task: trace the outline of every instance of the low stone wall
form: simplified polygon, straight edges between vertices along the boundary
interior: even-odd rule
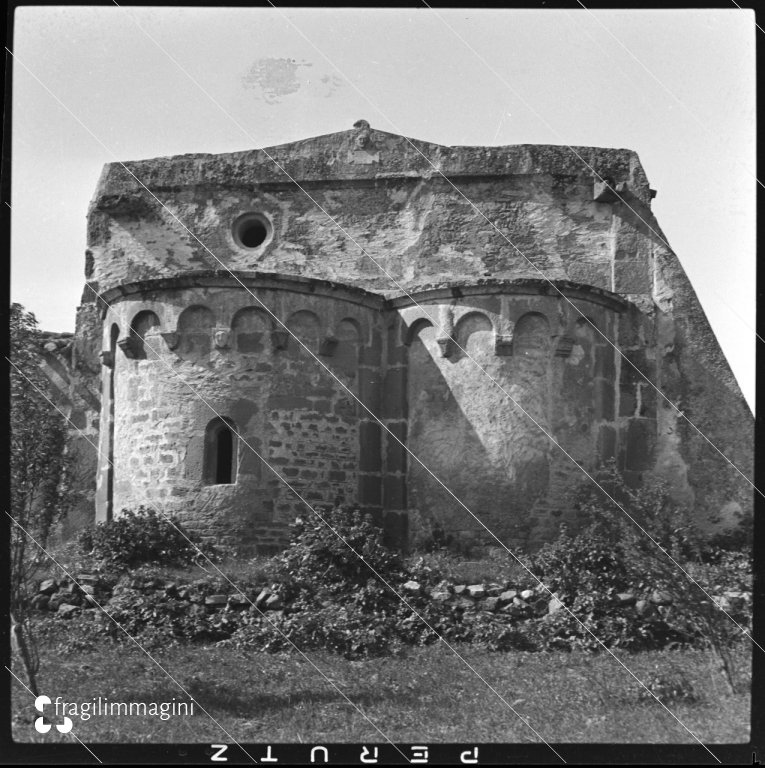
[[[248,610],[289,612],[289,605],[284,605],[278,594],[278,584],[265,584],[239,592],[231,588],[224,590],[207,578],[191,581],[167,580],[153,577],[125,576],[112,588],[107,588],[96,575],[84,574],[76,578],[81,587],[68,578],[43,580],[31,604],[33,608],[67,618],[81,611],[97,609],[98,605],[109,611],[112,604],[123,607],[132,594],[137,600],[144,596],[186,602],[189,615]],[[509,622],[543,617],[560,611],[564,604],[541,587],[529,588],[512,582],[468,584],[455,584],[444,581],[427,592],[418,581],[409,580],[396,588],[405,597],[426,596],[435,601],[448,604],[457,612],[488,612],[506,615]],[[615,595],[615,606],[648,618],[652,615],[664,616],[671,610],[672,597],[660,589],[632,591]],[[721,590],[711,595],[718,605],[726,611],[752,611],[752,590]]]

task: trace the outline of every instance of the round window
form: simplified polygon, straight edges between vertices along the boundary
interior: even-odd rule
[[[236,219],[233,225],[232,232],[234,239],[237,245],[243,248],[251,250],[256,249],[263,245],[271,235],[271,225],[269,220],[263,215],[256,213],[246,213]]]

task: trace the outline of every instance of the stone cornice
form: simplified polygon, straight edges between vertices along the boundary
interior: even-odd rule
[[[149,195],[145,190],[177,193],[184,189],[214,187],[254,187],[271,184],[324,184],[329,187],[339,182],[392,180],[449,178],[529,176],[546,174],[593,178],[600,177],[626,183],[646,204],[651,200],[647,178],[636,153],[632,150],[596,147],[572,147],[561,145],[445,146],[372,129],[365,129],[361,138],[358,130],[343,131],[266,148],[221,154],[193,154],[108,164],[104,167],[91,207],[105,211],[135,206],[138,198]]]
[[[166,291],[199,288],[225,288],[237,290],[275,290],[329,297],[346,301],[380,310],[384,309],[385,300],[382,296],[354,286],[326,280],[290,275],[252,271],[220,271],[210,270],[189,272],[180,276],[149,279],[127,283],[110,288],[100,293],[97,300],[101,306],[110,305],[123,299],[149,292]]]
[[[505,295],[548,296],[556,299],[561,294],[569,299],[582,299],[623,313],[631,303],[614,292],[570,281],[529,278],[510,279],[488,278],[471,283],[457,282],[420,287],[417,291],[402,296],[390,297],[387,303],[390,308],[399,309],[419,303],[436,303],[474,296]]]
[[[150,279],[123,284],[106,290],[98,295],[98,302],[105,307],[126,298],[137,297],[144,293],[199,288],[217,288],[282,291],[320,296],[346,301],[380,311],[395,310],[421,303],[437,303],[475,296],[506,295],[559,297],[559,292],[571,300],[584,300],[621,312],[631,306],[629,301],[610,291],[569,281],[550,281],[533,278],[509,279],[487,278],[468,284],[462,282],[429,284],[408,294],[388,297],[348,284],[306,277],[253,271],[191,271],[181,276]]]

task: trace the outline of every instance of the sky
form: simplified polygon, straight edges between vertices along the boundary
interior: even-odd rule
[[[637,151],[656,195],[652,206],[665,235],[688,274],[750,407],[754,407],[755,357],[755,17],[751,10],[591,11],[586,10],[302,9],[58,7],[17,8],[12,49],[14,55],[11,208],[11,298],[35,313],[43,330],[74,331],[75,311],[83,291],[87,208],[104,163],[189,153],[219,153],[265,147],[351,128],[356,119],[367,119],[373,128],[444,145],[551,144],[629,148]]]

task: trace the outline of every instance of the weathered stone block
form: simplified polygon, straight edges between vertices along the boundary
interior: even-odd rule
[[[499,607],[499,599],[496,597],[487,597],[483,603],[483,608],[488,611],[495,612]]]
[[[362,420],[359,424],[359,470],[363,472],[380,472],[382,464],[381,445],[381,428],[379,423],[367,420]]]
[[[619,416],[631,417],[636,415],[637,403],[635,391],[637,387],[634,384],[628,388],[625,386],[621,386],[620,395]]]
[[[553,597],[547,604],[547,614],[554,614],[565,607],[565,604],[557,597]]]
[[[621,293],[630,294],[641,294],[650,293],[652,284],[649,265],[647,261],[635,262],[625,262],[617,262],[614,267],[614,290]]]
[[[49,579],[41,582],[38,592],[42,594],[49,595],[53,594],[58,588],[58,582],[54,579]]]
[[[359,371],[359,397],[364,406],[370,410],[372,416],[379,417],[381,413],[382,400],[382,377],[379,371],[368,368],[361,368]],[[362,409],[363,417],[370,417],[370,413]]]
[[[217,608],[225,606],[228,602],[228,596],[224,594],[216,594],[212,595],[209,595],[205,598],[204,603],[207,607]]]
[[[655,440],[655,425],[646,419],[638,418],[632,418],[627,429],[626,444],[625,469],[635,471],[644,471],[650,468],[652,463]]]
[[[384,490],[383,499],[383,503],[386,508],[399,510],[407,508],[407,498],[406,479],[404,475],[385,475],[383,479],[383,486]]]
[[[278,595],[272,594],[265,600],[264,607],[267,610],[276,611],[282,609],[283,605],[281,598]]]
[[[305,396],[287,395],[277,394],[272,394],[268,400],[268,408],[288,411],[301,410],[307,410],[311,408],[312,402]]]
[[[389,369],[384,376],[383,395],[383,410],[382,415],[388,419],[395,419],[401,417],[405,412],[407,393],[406,394],[407,373],[405,368],[401,367],[399,368]]]
[[[619,354],[619,350],[608,344],[602,339],[598,339],[596,344],[593,348],[593,353],[595,357],[595,368],[596,374],[608,381],[615,381],[615,359]]]
[[[581,283],[608,290],[611,288],[611,268],[609,263],[584,263],[575,263],[571,264],[568,270],[570,279],[576,282]]]
[[[359,473],[358,479],[359,493],[359,503],[365,505],[380,506],[382,502],[381,476],[378,474]]]
[[[635,604],[635,610],[637,614],[646,617],[657,614],[656,607],[646,600],[640,599]]]
[[[616,457],[616,432],[615,428],[607,425],[601,425],[598,430],[598,455],[601,461],[605,462]]]
[[[664,606],[673,604],[673,599],[671,595],[667,592],[662,590],[654,590],[650,597],[650,602],[658,606]]]
[[[228,605],[235,609],[247,608],[246,607],[250,606],[250,600],[244,595],[235,594],[228,597]]]
[[[612,382],[601,378],[597,378],[594,383],[594,416],[595,420],[613,421],[614,417],[615,387]]]
[[[407,439],[407,423],[403,421],[390,421],[386,423],[387,431],[385,432],[386,450],[386,467],[388,472],[405,472],[408,466]]]

